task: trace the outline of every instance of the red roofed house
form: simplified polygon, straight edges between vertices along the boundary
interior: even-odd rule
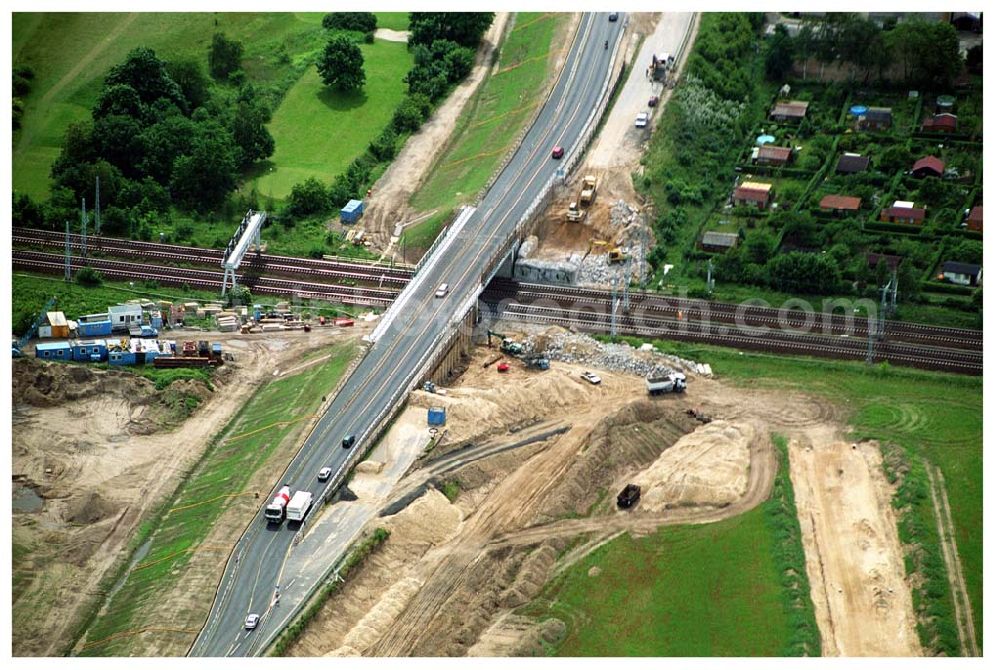
[[[941,177],[944,171],[945,165],[941,159],[933,156],[927,156],[917,161],[913,166],[912,173],[914,177],[922,178],[930,176]]]
[[[966,221],[968,230],[975,231],[982,233],[983,229],[983,209],[982,204],[971,209]]]
[[[957,132],[957,116],[950,113],[940,113],[924,119],[922,123],[922,130],[926,132]]]
[[[880,221],[893,223],[906,224],[921,225],[926,217],[926,210],[923,208],[916,208],[912,202],[896,201],[893,206],[882,210],[880,216]]]
[[[735,189],[733,193],[733,202],[735,206],[751,206],[761,209],[765,209],[770,202],[772,194],[771,192],[772,188],[772,184],[753,182],[744,182]]]
[[[791,160],[793,150],[789,147],[780,147],[765,145],[754,149],[751,160],[759,165],[764,165],[781,167],[787,165]]]
[[[820,209],[825,210],[830,210],[839,213],[855,212],[859,210],[861,203],[861,198],[857,197],[838,195],[826,195],[821,200],[819,204]]]
[[[774,105],[770,112],[770,119],[778,121],[791,121],[803,119],[806,114],[809,103],[801,101],[789,101],[787,102],[779,102]]]

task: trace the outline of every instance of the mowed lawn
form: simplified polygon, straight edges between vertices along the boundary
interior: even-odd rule
[[[263,196],[282,200],[291,192],[292,186],[312,176],[327,184],[350,165],[382,131],[391,119],[396,107],[406,94],[406,85],[401,81],[412,66],[412,60],[405,43],[376,40],[372,45],[361,44],[367,79],[362,91],[342,93],[324,85],[315,67],[310,66],[289,91],[273,116],[269,128],[275,140],[276,148],[271,160],[274,168],[257,179],[256,190]]]
[[[322,48],[325,32],[321,26],[321,15],[299,15],[288,13],[218,13],[14,13],[12,19],[12,64],[30,66],[35,74],[30,93],[23,99],[25,109],[22,128],[13,140],[13,188],[39,199],[48,197],[50,168],[59,153],[67,126],[88,118],[107,70],[121,61],[134,47],[150,47],[163,59],[195,58],[207,70],[207,54],[213,33],[221,32],[245,45],[243,66],[251,83],[266,85],[279,82]]]
[[[926,458],[943,471],[956,533],[956,541],[975,618],[979,640],[982,645],[983,604],[983,378],[946,374],[903,368],[890,368],[883,372],[860,363],[827,361],[754,354],[716,347],[695,346],[663,341],[656,344],[662,350],[711,364],[716,375],[740,384],[771,387],[818,394],[829,398],[846,410],[845,422],[855,430],[855,438],[869,437],[898,444],[914,456]]]
[[[517,13],[513,27],[501,48],[498,70],[489,76],[475,99],[458,121],[452,142],[437,163],[423,186],[413,197],[412,204],[417,210],[451,209],[461,203],[471,202],[497,169],[521,131],[532,118],[545,96],[544,85],[548,78],[553,37],[558,27],[568,20],[568,15],[548,13]],[[432,243],[447,216],[447,212],[406,230],[407,245],[425,247]]]
[[[567,623],[567,635],[554,651],[561,656],[779,656],[792,636],[792,625],[783,609],[779,570],[774,558],[764,508],[760,506],[742,515],[714,524],[667,527],[650,536],[633,539],[626,534],[603,546],[570,568],[546,588],[546,592],[524,611],[543,620],[553,615]],[[589,570],[599,567],[600,573],[590,577]]]

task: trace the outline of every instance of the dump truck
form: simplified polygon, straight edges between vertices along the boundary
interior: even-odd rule
[[[635,484],[628,484],[619,494],[617,497],[617,504],[619,508],[626,509],[630,508],[640,499],[641,487]]]
[[[592,203],[596,193],[597,180],[594,175],[586,175],[583,179],[583,186],[580,195],[580,205],[585,207],[590,205]]]
[[[284,518],[286,507],[291,495],[290,486],[284,485],[278,492],[273,499],[265,508],[264,515],[269,523],[280,523]]]
[[[313,497],[311,492],[301,490],[296,492],[287,505],[286,513],[287,517],[290,521],[303,521],[311,507]]]
[[[568,221],[575,222],[582,220],[586,216],[586,212],[580,208],[576,202],[571,202],[567,211],[566,218]]]
[[[649,77],[654,81],[661,81],[665,80],[669,71],[673,68],[674,62],[674,57],[668,53],[664,52],[653,56],[652,62],[648,69]]]
[[[657,395],[667,393],[680,393],[686,391],[686,376],[682,373],[672,371],[664,375],[650,375],[646,377],[646,384],[647,390],[650,395]]]

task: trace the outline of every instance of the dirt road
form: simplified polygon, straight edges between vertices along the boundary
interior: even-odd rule
[[[626,168],[633,169],[638,165],[644,145],[656,121],[656,114],[669,99],[671,91],[658,82],[651,82],[646,76],[646,67],[656,53],[665,52],[677,54],[692,21],[696,21],[696,14],[664,11],[653,29],[643,40],[631,71],[593,147],[584,161],[588,169],[605,170],[612,168]],[[635,118],[639,112],[654,112],[653,123],[644,129],[635,127]],[[660,100],[657,108],[651,110],[648,105],[649,98],[654,95],[659,96]],[[682,60],[677,66],[677,71],[681,70],[684,64]]]
[[[407,203],[419,187],[427,172],[447,146],[449,138],[461,113],[482,83],[492,66],[494,53],[506,30],[510,14],[498,11],[492,25],[485,35],[478,51],[472,72],[437,109],[418,131],[409,138],[397,157],[376,183],[366,205],[365,226],[374,244],[382,250],[388,246],[397,224],[404,223],[415,216]]]
[[[793,434],[788,447],[792,478],[805,551],[812,598],[821,635],[824,656],[921,656],[921,648],[916,633],[916,623],[891,501],[892,492],[882,472],[882,459],[877,443],[851,444],[838,440],[832,427],[820,427]]]

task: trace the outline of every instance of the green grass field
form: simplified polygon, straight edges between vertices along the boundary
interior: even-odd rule
[[[944,475],[956,532],[956,540],[976,621],[977,631],[982,644],[983,600],[983,389],[981,377],[970,377],[902,368],[870,368],[861,363],[827,361],[744,353],[716,347],[694,346],[665,341],[656,343],[659,349],[712,364],[715,375],[745,385],[791,389],[820,394],[848,409],[847,423],[854,428],[856,438],[870,437],[897,444],[913,455],[926,458],[940,468]],[[922,518],[929,519],[929,507]]]
[[[558,617],[567,623],[567,636],[551,651],[561,656],[779,656],[793,635],[792,623],[784,612],[778,566],[771,551],[765,510],[759,507],[743,515],[714,524],[667,527],[650,536],[633,539],[626,534],[605,545],[565,571],[523,613],[541,618]],[[595,566],[602,570],[592,578],[587,572]]]
[[[273,116],[269,129],[275,138],[276,150],[270,161],[274,167],[251,183],[262,197],[282,200],[290,193],[292,186],[312,176],[326,183],[345,170],[391,120],[394,110],[407,91],[402,79],[412,66],[413,60],[404,43],[376,40],[372,45],[361,44],[367,80],[361,92],[339,93],[323,85],[316,68],[311,65],[289,91]]]
[[[129,655],[134,647],[135,636],[112,637],[117,634],[157,624],[145,611],[144,606],[159,599],[183,578],[185,566],[198,559],[198,553],[215,520],[233,503],[253,496],[254,492],[245,489],[250,476],[261,468],[281,444],[287,449],[290,441],[297,438],[309,417],[320,404],[320,398],[335,386],[358,350],[353,344],[345,343],[329,348],[332,357],[299,373],[269,383],[262,387],[228,425],[225,431],[211,446],[159,517],[146,523],[135,542],[136,547],[148,541],[148,551],[128,573],[123,583],[88,629],[83,655]],[[185,620],[170,623],[178,628],[198,626],[212,604],[211,597],[200,597],[194,600]],[[219,551],[205,546],[204,551]]]
[[[260,13],[14,13],[12,21],[12,63],[29,66],[36,72],[30,93],[24,98],[25,110],[22,129],[13,137],[13,188],[39,199],[46,197],[49,190],[49,170],[59,152],[67,125],[88,118],[107,70],[124,59],[129,50],[144,45],[154,49],[159,57],[167,59],[195,58],[207,69],[207,51],[213,34],[219,30],[245,44],[244,68],[251,82],[281,91],[293,83],[323,44],[322,14]]]
[[[391,30],[404,31],[408,30],[409,26],[409,16],[407,12],[375,12],[377,20],[377,27]]]
[[[439,209],[445,211],[409,229],[405,233],[408,246],[424,248],[430,244],[454,207],[473,200],[505,158],[513,142],[544,100],[544,85],[547,79],[552,39],[557,27],[567,20],[567,14],[519,13],[514,26],[501,48],[498,71],[487,79],[471,105],[458,120],[451,144],[431,171],[430,177],[412,199],[413,206],[420,211]]]

